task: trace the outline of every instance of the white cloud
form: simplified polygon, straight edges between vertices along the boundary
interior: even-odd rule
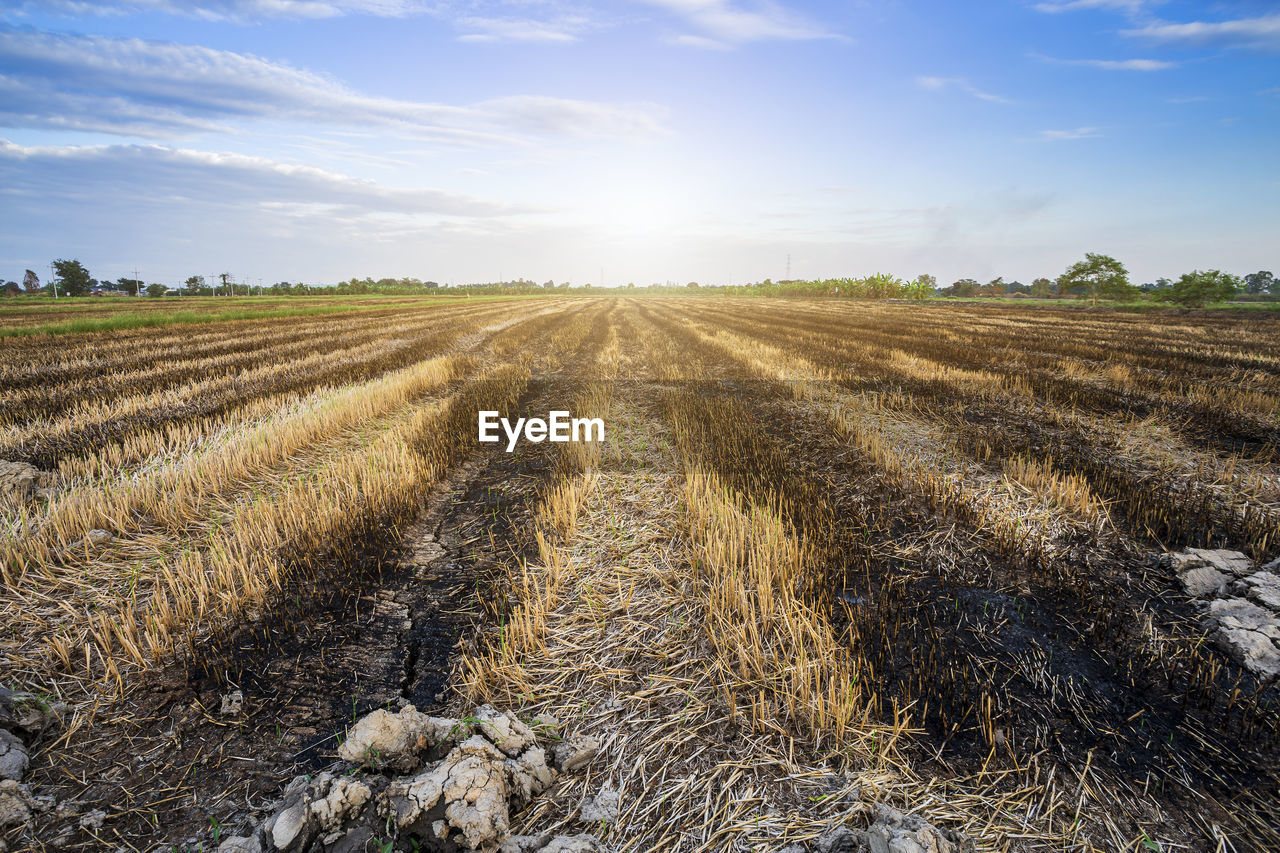
[[[359,14],[383,17],[400,17],[429,10],[431,6],[419,0],[20,0],[10,8],[20,13],[31,10],[60,12],[73,15],[116,15],[137,12],[159,12],[189,16],[205,20],[246,22],[278,18],[317,19]]]
[[[578,41],[585,33],[605,27],[603,8],[618,9],[619,3],[607,6],[587,0],[17,0],[0,11],[0,15],[19,18],[29,12],[60,12],[70,15],[121,15],[143,12],[159,12],[215,21],[228,21],[247,24],[274,19],[314,19],[347,16],[405,17],[413,15],[429,15],[450,21],[460,32],[459,41],[475,43],[528,43],[565,44]],[[667,38],[669,43],[719,50],[756,41],[842,38],[807,17],[772,0],[629,0],[629,4],[661,8],[675,15],[696,31]],[[549,16],[529,15],[528,10],[545,9]],[[507,14],[515,7],[521,14]]]
[[[460,41],[483,43],[514,42],[564,44],[578,41],[582,33],[591,28],[590,22],[585,17],[576,16],[547,21],[512,18],[465,17],[456,20],[454,25],[466,32],[459,36]]]
[[[1053,2],[1042,2],[1034,5],[1037,10],[1047,13],[1056,13],[1094,9],[1124,12],[1133,15],[1143,12],[1149,7],[1163,1],[1161,0],[1053,0]]]
[[[726,42],[704,36],[689,34],[682,34],[667,39],[668,44],[710,50],[731,50],[731,45]]]
[[[81,130],[157,138],[217,130],[228,131],[248,120],[288,120],[320,125],[387,129],[431,141],[470,145],[521,143],[527,133],[612,137],[660,131],[663,110],[651,104],[612,104],[538,96],[505,97],[463,106],[398,100],[360,94],[329,77],[246,54],[178,44],[0,29],[0,65],[9,71],[0,77],[0,126]]]
[[[1097,138],[1102,137],[1098,127],[1080,127],[1075,129],[1063,130],[1041,130],[1038,138],[1048,141],[1064,141]]]
[[[923,88],[933,91],[940,91],[955,90],[981,100],[995,103],[1008,104],[1013,103],[1010,99],[984,91],[974,86],[963,78],[953,77],[921,76],[916,78],[917,84]]]
[[[1071,65],[1107,70],[1150,72],[1171,69],[1177,67],[1178,63],[1169,61],[1135,58],[1136,59],[1118,60],[1086,59],[1074,60],[1052,59],[1047,60],[1058,64]]]
[[[1158,22],[1139,28],[1122,31],[1124,35],[1173,45],[1190,46],[1211,46],[1280,49],[1280,14],[1273,14],[1252,18],[1215,22],[1196,22],[1180,23]]]
[[[1136,58],[1125,60],[1080,60],[1077,64],[1108,70],[1121,70],[1147,72],[1171,69],[1177,67],[1178,63],[1169,61]]]
[[[748,9],[729,0],[642,0],[650,5],[658,6],[683,18],[699,32],[695,34],[677,36],[672,43],[705,48],[723,48],[750,42],[769,40],[804,40],[840,37],[804,17],[769,0],[756,0]]]
[[[529,211],[525,208],[436,190],[391,187],[321,169],[250,156],[149,145],[71,146],[25,147],[0,139],[0,181],[10,197],[24,197],[24,205],[38,206],[91,196],[102,199],[126,199],[131,203],[224,205],[232,208],[257,205],[303,205],[379,214],[493,217]]]

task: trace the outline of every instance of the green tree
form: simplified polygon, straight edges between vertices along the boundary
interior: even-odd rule
[[[185,289],[189,295],[197,295],[201,289],[205,287],[205,280],[203,276],[199,275],[194,275],[187,278],[184,283]]]
[[[1117,260],[1109,256],[1095,253],[1086,253],[1085,259],[1071,265],[1059,279],[1059,286],[1065,290],[1081,287],[1095,305],[1099,298],[1118,299],[1130,298],[1138,293],[1137,288],[1130,284],[1126,268]]]
[[[156,283],[146,285],[145,290],[148,296],[154,298],[162,297],[168,290],[167,285]]]
[[[1277,289],[1277,281],[1271,272],[1265,270],[1249,274],[1244,277],[1244,284],[1246,292],[1252,294],[1270,293],[1280,295],[1280,290]]]
[[[1047,278],[1041,277],[1033,280],[1030,289],[1030,294],[1034,297],[1044,298],[1051,297],[1054,292],[1053,282]]]
[[[22,293],[22,289],[17,282],[12,281],[8,281],[3,283],[4,295],[7,297],[16,297]]]
[[[935,296],[935,285],[936,281],[933,276],[923,275],[913,281],[906,284],[903,288],[902,292],[905,297],[911,300],[918,301],[923,301]]]
[[[1188,308],[1202,307],[1209,303],[1229,300],[1241,287],[1241,279],[1237,276],[1216,270],[1196,271],[1182,275],[1178,281],[1174,282],[1166,298],[1170,301]]]
[[[69,296],[83,296],[89,293],[92,286],[92,278],[86,268],[77,260],[70,260],[60,259],[53,262],[54,273],[58,280],[57,285],[60,292]]]
[[[29,294],[34,294],[40,292],[40,281],[38,276],[33,270],[27,269],[25,271],[22,284],[25,291]]]

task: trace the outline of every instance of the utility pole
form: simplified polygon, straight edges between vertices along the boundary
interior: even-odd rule
[[[140,287],[141,283],[138,274],[138,270],[135,264],[134,273],[135,297],[140,296]]]
[[[50,280],[53,290],[55,301],[58,297],[57,284],[57,280],[54,265],[51,261],[49,265],[50,273]]]
[[[791,280],[791,256],[788,252],[787,256],[786,269],[786,280],[789,281]]]

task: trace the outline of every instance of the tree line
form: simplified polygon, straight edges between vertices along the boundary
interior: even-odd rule
[[[140,279],[121,277],[113,281],[93,278],[87,268],[78,260],[57,259],[50,264],[54,275],[42,285],[39,275],[31,269],[25,270],[22,282],[6,281],[1,286],[6,296],[45,294],[60,297],[82,297],[100,293],[121,293],[131,296],[161,297],[172,294],[194,296],[295,295],[305,295],[323,292],[333,292],[333,288],[308,285],[301,283],[280,282],[266,286],[236,282],[231,273],[221,273],[207,278],[202,275],[189,276],[181,287],[175,288],[159,283],[145,283]]]
[[[1111,256],[1088,252],[1083,260],[1071,264],[1057,279],[1037,278],[1029,285],[997,278],[985,284],[965,277],[941,289],[932,275],[921,275],[908,281],[882,272],[867,277],[812,280],[764,281],[750,284],[715,287],[715,291],[726,295],[779,296],[823,296],[856,299],[899,299],[922,300],[937,297],[971,297],[1020,295],[1043,298],[1086,298],[1092,300],[1128,301],[1145,298],[1188,307],[1225,302],[1243,294],[1256,298],[1280,298],[1280,281],[1265,269],[1242,277],[1216,270],[1195,270],[1174,280],[1162,278],[1150,284],[1133,285],[1123,264]],[[352,278],[332,287],[282,281],[265,287],[236,283],[229,272],[210,277],[190,276],[180,289],[123,277],[113,282],[97,282],[80,261],[61,259],[52,262],[53,278],[43,285],[34,270],[25,270],[22,282],[6,281],[3,286],[7,296],[44,293],[77,297],[104,290],[159,297],[175,292],[190,296],[412,294],[439,293],[445,290],[438,282],[410,278]],[[571,289],[569,282],[518,280],[447,287],[449,295],[486,294],[530,294]],[[658,284],[641,289],[661,293],[687,292],[701,288],[696,281],[682,287]],[[589,283],[575,289],[593,289]]]
[[[1134,286],[1123,263],[1110,256],[1087,252],[1085,258],[1069,266],[1057,279],[1037,278],[1029,286],[1018,282],[1005,282],[1001,277],[984,284],[972,279],[961,279],[940,291],[941,295],[958,297],[1003,296],[1017,294],[1045,298],[1073,296],[1087,298],[1095,303],[1099,300],[1132,301],[1144,296],[1185,307],[1202,307],[1207,304],[1228,301],[1240,295],[1280,297],[1280,283],[1270,271],[1262,270],[1242,277],[1216,270],[1196,270],[1182,275],[1176,280],[1161,278],[1153,282]]]

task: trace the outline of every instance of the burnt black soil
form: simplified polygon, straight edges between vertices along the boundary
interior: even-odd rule
[[[371,546],[358,567],[292,588],[253,624],[199,651],[199,665],[176,663],[154,675],[130,698],[74,737],[74,749],[51,749],[35,756],[29,780],[38,792],[83,805],[37,818],[34,836],[11,839],[13,850],[175,849],[181,851],[216,848],[215,837],[236,834],[237,823],[268,807],[290,778],[331,764],[341,734],[359,715],[406,700],[427,711],[443,705],[451,662],[472,631],[485,600],[494,595],[494,566],[534,553],[527,534],[539,491],[553,473],[549,445],[523,444],[512,454],[485,445],[428,496],[419,519]],[[546,412],[548,396],[534,384],[522,407],[527,413]],[[95,808],[107,812],[102,828],[94,833],[78,828],[80,817]],[[243,697],[243,712],[222,714],[223,698],[238,690]]]
[[[1269,850],[1280,837],[1280,789],[1276,686],[1261,685],[1225,656],[1198,642],[1196,615],[1185,597],[1174,593],[1176,578],[1142,559],[1141,544],[1101,543],[1075,549],[1058,565],[1028,565],[963,518],[946,517],[922,496],[889,481],[875,463],[838,439],[822,419],[763,383],[724,383],[697,389],[711,413],[738,406],[738,417],[751,421],[756,437],[737,441],[729,453],[702,446],[700,457],[749,494],[776,489],[795,526],[821,542],[835,594],[830,595],[832,617],[873,672],[887,723],[894,708],[910,707],[919,727],[917,768],[937,767],[944,776],[1025,765],[1033,754],[1041,767],[1065,770],[1058,784],[1073,784],[1086,768],[1115,792],[1104,804],[1122,826],[1143,825],[1198,850],[1215,824],[1228,829],[1239,849]],[[1157,652],[1149,648],[1147,618],[1169,642]],[[1148,796],[1164,814],[1141,805]]]

